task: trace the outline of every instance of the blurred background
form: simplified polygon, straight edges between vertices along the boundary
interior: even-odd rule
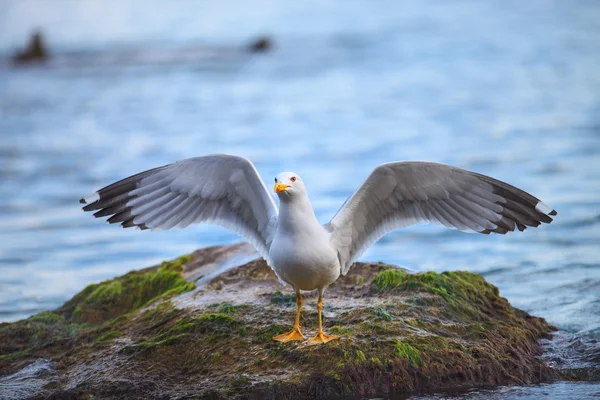
[[[547,319],[561,330],[544,355],[550,363],[567,368],[600,368],[600,3],[596,1],[417,1],[329,1],[280,2],[275,0],[202,2],[145,0],[141,1],[0,0],[0,321],[12,321],[58,306],[86,285],[160,262],[204,246],[237,242],[241,239],[220,228],[206,226],[156,233],[119,229],[80,211],[78,199],[128,175],[185,158],[212,153],[231,153],[251,159],[267,183],[279,171],[292,170],[304,176],[318,218],[326,223],[375,166],[393,160],[427,160],[447,163],[496,177],[534,194],[559,212],[553,224],[506,236],[471,235],[434,226],[415,226],[386,236],[364,255],[363,260],[390,262],[415,271],[468,269],[482,274],[515,306]],[[600,384],[577,385],[580,396],[600,391]],[[516,396],[540,397],[539,387]],[[560,394],[564,384],[547,387],[551,394]],[[501,399],[516,395],[509,391],[493,393]]]

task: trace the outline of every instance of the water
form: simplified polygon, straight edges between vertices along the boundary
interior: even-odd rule
[[[519,387],[501,387],[490,390],[474,390],[459,394],[448,393],[436,394],[429,396],[414,396],[409,399],[413,400],[486,400],[533,400],[546,399],[569,400],[573,399],[582,400],[590,400],[597,399],[600,395],[599,385],[597,383],[579,382],[558,382],[560,383],[535,385]]]
[[[0,320],[11,321],[58,306],[84,286],[209,245],[239,241],[235,235],[209,225],[186,230],[149,233],[109,226],[79,211],[78,199],[113,181],[150,168],[197,155],[226,152],[251,158],[266,181],[282,170],[296,170],[306,182],[318,217],[325,223],[375,166],[391,160],[435,160],[488,174],[532,192],[560,212],[554,224],[506,236],[470,235],[433,226],[414,227],[386,236],[363,256],[363,260],[382,260],[418,271],[466,269],[483,274],[516,306],[543,317],[562,330],[561,348],[551,349],[548,361],[565,368],[599,367],[600,324],[600,3],[592,1],[480,1],[334,2],[279,3],[273,0],[254,2],[252,7],[229,1],[212,4],[195,2],[123,1],[109,6],[99,1],[79,3],[57,0],[48,8],[43,0],[18,1],[0,0],[0,182]],[[55,58],[47,65],[13,69],[7,59],[34,28],[42,28]],[[573,389],[579,394],[600,392],[597,383],[560,384],[493,390],[494,398],[561,396]],[[249,55],[241,49],[251,38],[264,33],[272,35],[277,48],[264,55]],[[483,398],[487,392],[478,391],[466,398]]]

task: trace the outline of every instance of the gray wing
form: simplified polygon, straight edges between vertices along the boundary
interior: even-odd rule
[[[268,250],[275,232],[278,210],[274,201],[252,163],[244,158],[226,155],[212,155],[188,159],[140,173],[110,185],[81,200],[84,212],[96,210],[95,217],[109,216],[108,223],[120,223],[124,228],[136,226],[142,229],[164,230],[177,227],[182,228],[194,223],[207,222],[221,226],[242,236],[252,244],[264,258],[268,260]]]
[[[384,164],[376,168],[364,183],[346,202],[326,227],[331,233],[331,244],[337,249],[343,274],[346,274],[353,262],[370,246],[386,234],[396,229],[424,222],[433,222],[468,232],[505,234],[516,229],[523,231],[528,226],[536,227],[542,223],[552,223],[550,216],[558,213],[533,196],[508,184],[489,177],[444,164],[425,162],[396,162]]]

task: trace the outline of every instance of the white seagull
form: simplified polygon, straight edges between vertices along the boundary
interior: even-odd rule
[[[124,228],[136,226],[141,229],[164,230],[203,222],[216,224],[237,233],[251,243],[272,268],[282,283],[289,283],[295,289],[298,307],[294,327],[290,332],[275,336],[274,340],[283,342],[305,339],[300,328],[301,290],[318,290],[319,297],[317,302],[319,330],[309,344],[325,343],[339,337],[326,334],[322,328],[322,299],[325,288],[347,273],[353,263],[368,247],[392,230],[430,221],[467,232],[504,234],[551,222],[556,212],[537,198],[517,188],[493,178],[448,165],[430,162],[393,162],[380,165],[345,203],[329,223],[321,225],[316,218],[303,181],[297,173],[282,172],[274,178],[274,189],[280,201],[279,210],[253,164],[243,157],[220,154],[192,158],[143,172],[110,185],[81,200],[84,211],[98,210],[94,217],[111,216],[107,223],[120,223]]]

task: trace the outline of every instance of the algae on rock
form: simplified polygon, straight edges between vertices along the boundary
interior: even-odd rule
[[[0,375],[8,367],[4,361],[11,360],[20,361],[17,365],[21,365],[23,361],[58,354],[84,344],[95,342],[99,344],[122,335],[115,327],[123,324],[133,316],[128,314],[156,301],[166,299],[194,288],[194,283],[188,282],[182,277],[183,268],[190,260],[190,256],[186,255],[157,266],[130,272],[122,276],[96,284],[89,285],[57,310],[41,312],[27,319],[8,324],[0,324]]]
[[[23,321],[0,325],[0,374],[12,373],[38,357],[55,360],[63,388],[80,394],[105,398],[191,397],[208,398],[260,398],[295,399],[452,389],[489,385],[535,383],[559,377],[559,373],[541,361],[538,341],[554,329],[541,319],[514,308],[480,275],[464,271],[414,274],[383,264],[356,263],[347,276],[342,277],[328,289],[323,325],[331,332],[342,335],[341,340],[318,346],[309,346],[302,342],[282,343],[273,341],[272,337],[290,329],[288,323],[295,310],[293,290],[280,287],[274,274],[264,261],[256,260],[227,271],[190,292],[194,285],[182,279],[184,267],[202,255],[201,251],[157,267],[127,274],[111,281],[89,286],[56,311],[42,313]],[[307,334],[316,330],[316,294],[307,293],[301,315],[303,332]]]
[[[174,260],[163,263],[159,266],[137,271],[132,271],[123,276],[96,284],[89,285],[61,307],[59,311],[77,321],[96,323],[122,315],[141,307],[158,299],[179,294],[194,288],[194,283],[188,282],[182,277],[183,268],[191,259],[189,255],[185,255]]]

